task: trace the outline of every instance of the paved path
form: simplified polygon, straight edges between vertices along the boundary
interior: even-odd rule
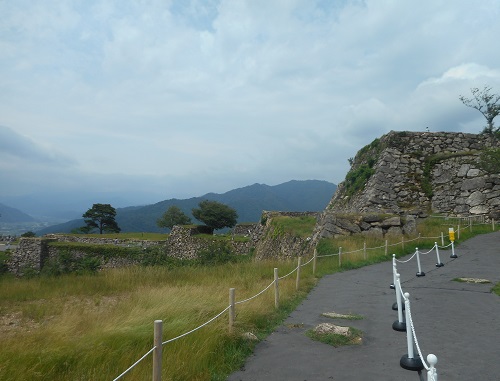
[[[395,301],[395,292],[388,287],[392,281],[392,266],[390,261],[358,269],[325,276],[303,302],[274,333],[257,345],[254,353],[247,361],[243,369],[230,375],[228,381],[254,381],[372,380],[419,381],[418,373],[400,368],[399,363],[401,356],[407,353],[406,334],[392,330],[392,324],[397,318],[397,312],[390,308]],[[411,310],[417,336],[424,358],[431,352],[438,357],[437,369],[440,381],[473,380],[500,381],[500,297],[490,292],[492,285],[500,281],[500,231],[475,237],[457,246],[455,250],[458,259],[450,258],[451,251],[440,250],[441,261],[446,265],[440,268],[435,268],[436,258],[435,252],[421,257],[422,269],[427,276],[416,277],[417,267],[415,259],[406,264],[398,264],[403,290],[410,293]],[[363,344],[336,348],[306,338],[304,332],[322,322],[329,322],[356,327],[364,332]],[[345,320],[322,317],[321,313],[333,311],[340,313],[356,313],[365,317],[361,320]],[[460,277],[482,278],[490,280],[492,284],[473,284],[456,282],[451,280]]]

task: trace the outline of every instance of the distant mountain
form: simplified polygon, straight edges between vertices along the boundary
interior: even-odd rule
[[[294,180],[275,186],[270,186],[263,184],[256,184],[232,190],[223,194],[209,193],[202,196],[183,200],[173,199],[162,201],[152,205],[118,208],[116,220],[123,232],[163,232],[167,230],[158,228],[156,221],[169,207],[174,205],[178,207],[195,222],[191,212],[192,208],[197,208],[199,203],[204,200],[208,200],[220,202],[234,208],[238,214],[238,223],[259,221],[263,210],[280,211],[323,211],[333,195],[337,186],[326,181],[312,180],[299,181]],[[38,235],[69,232],[73,229],[84,225],[83,218],[56,225],[37,231]]]
[[[18,209],[10,207],[1,203],[0,204],[0,223],[15,223],[34,222],[35,220],[34,218]]]

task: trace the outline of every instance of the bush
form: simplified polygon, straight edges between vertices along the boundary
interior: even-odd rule
[[[230,262],[238,262],[239,256],[235,254],[229,246],[227,242],[222,242],[220,241],[211,243],[208,248],[200,251],[197,255],[198,256],[197,263],[201,265],[217,265]]]

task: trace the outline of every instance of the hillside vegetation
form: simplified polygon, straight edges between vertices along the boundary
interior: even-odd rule
[[[201,329],[164,346],[163,380],[225,380],[228,374],[241,366],[256,343],[243,337],[243,333],[251,332],[261,339],[271,332],[307,294],[322,275],[391,259],[384,252],[382,241],[368,241],[368,247],[378,246],[383,248],[370,251],[366,259],[361,255],[345,256],[340,267],[337,257],[319,258],[315,277],[310,264],[302,269],[300,288],[297,292],[294,270],[297,261],[253,261],[251,257],[239,262],[207,266],[193,265],[171,268],[160,266],[144,266],[105,270],[93,275],[64,275],[56,277],[35,277],[31,279],[18,279],[5,275],[0,278],[0,334],[2,338],[0,353],[0,379],[5,380],[112,380],[151,349],[153,337],[153,320],[162,319],[164,323],[163,340],[168,340],[189,331],[213,318],[228,306],[228,288],[235,287],[237,302],[256,295],[269,286],[273,279],[273,269],[278,267],[280,276],[291,273],[292,275],[280,281],[280,308],[275,310],[272,287],[251,301],[237,305],[234,332],[228,333],[227,313]],[[450,226],[450,220],[428,218],[418,229],[421,234],[430,238],[419,241],[419,248],[431,247],[438,236]],[[321,255],[336,253],[341,246],[344,252],[363,248],[363,238],[353,236],[338,240],[322,240],[317,253]],[[149,356],[122,379],[127,380],[151,380],[151,356]],[[296,224],[286,218],[277,222],[288,232],[295,229],[296,234],[312,233],[313,225],[304,219]],[[491,225],[482,225],[471,230],[464,230],[460,238],[464,240],[475,234],[491,231]],[[413,251],[414,247],[408,245],[403,249],[400,245],[390,250],[399,256]]]

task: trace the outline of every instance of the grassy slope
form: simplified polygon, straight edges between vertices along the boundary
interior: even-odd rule
[[[226,308],[228,304],[228,288],[236,288],[236,300],[242,300],[258,293],[272,282],[274,268],[278,266],[280,275],[288,273],[296,266],[296,262],[248,262],[196,268],[135,267],[105,271],[95,275],[44,277],[29,279],[0,278],[0,334],[2,341],[0,352],[0,380],[112,380],[131,365],[152,347],[154,319],[164,320],[163,340],[167,340],[192,329],[205,322]],[[227,329],[227,314],[223,314],[219,319],[190,335],[164,346],[163,380],[224,380],[232,370],[239,368],[255,344],[241,338],[241,332],[251,332],[262,338],[284,319],[316,283],[310,265],[302,269],[301,291],[295,292],[295,273],[280,282],[280,310],[274,310],[274,294],[272,288],[253,300],[237,306],[235,334],[230,336]],[[343,256],[343,268],[350,268],[389,259],[392,255],[384,255],[384,249],[369,250],[366,261],[361,252]],[[336,252],[341,245],[344,253],[363,247],[363,242],[352,237],[342,241],[324,241],[318,254]],[[129,380],[151,380],[151,355],[122,379]],[[325,257],[318,260],[318,277],[338,270],[338,257]],[[422,227],[422,236],[439,235],[443,228],[438,221],[428,220],[436,226]],[[473,232],[463,231],[461,241],[480,232],[476,227]],[[435,239],[419,242],[420,247],[431,247]],[[384,242],[368,242],[368,247],[381,246]],[[400,246],[391,246],[390,253],[402,251]],[[406,245],[406,251],[414,250],[414,245]]]

